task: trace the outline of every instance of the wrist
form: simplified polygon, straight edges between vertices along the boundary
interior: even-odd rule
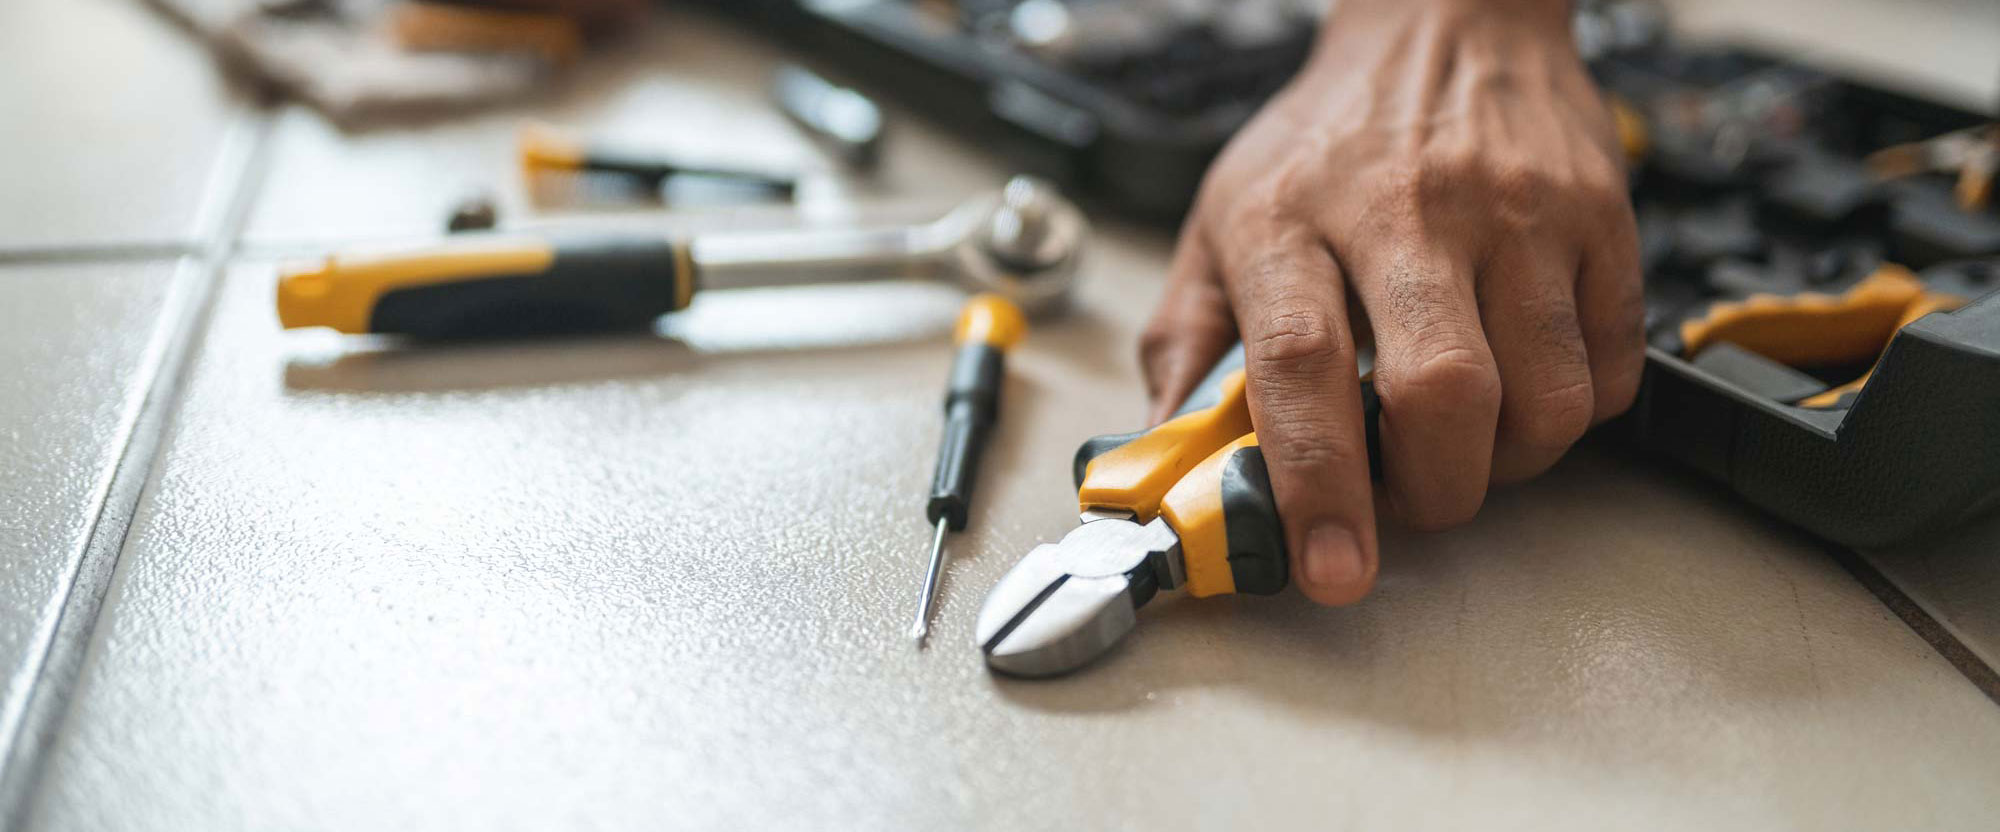
[[[1571,39],[1572,0],[1339,0],[1321,28],[1321,40],[1326,41],[1336,35],[1387,29],[1426,31],[1439,34],[1460,32],[1474,28],[1500,32],[1510,32],[1520,37]]]

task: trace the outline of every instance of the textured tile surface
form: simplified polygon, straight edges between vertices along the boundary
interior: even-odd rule
[[[30,681],[22,674],[41,633],[52,623],[63,587],[90,530],[100,496],[123,445],[126,425],[139,407],[150,343],[156,338],[162,303],[173,286],[171,262],[88,266],[21,266],[0,268],[0,565],[0,678],[5,678],[4,708],[17,707]]]
[[[7,0],[0,9],[0,127],[0,231],[0,248],[187,243],[195,232],[197,208],[221,150],[232,107],[208,55],[189,36],[136,0]]]
[[[1022,348],[975,528],[956,540],[935,650],[916,654],[902,639],[927,533],[913,505],[926,480],[954,297],[945,290],[876,287],[710,296],[668,328],[674,337],[392,352],[274,329],[267,265],[233,272],[155,484],[139,515],[35,816],[40,829],[673,827],[1191,828],[1279,821],[1374,828],[1501,826],[1727,828],[1976,827],[2000,811],[2000,713],[1825,557],[1688,481],[1593,447],[1536,484],[1497,495],[1474,526],[1440,536],[1391,535],[1381,593],[1351,610],[1316,609],[1293,596],[1154,604],[1131,642],[1087,674],[1040,686],[989,679],[967,641],[979,596],[1021,551],[1073,523],[1066,460],[1080,436],[1131,425],[1141,403],[1124,353],[1164,252],[1157,239],[1100,250],[1078,316],[1040,328]]]

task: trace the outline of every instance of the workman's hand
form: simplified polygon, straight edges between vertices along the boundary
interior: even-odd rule
[[[1236,136],[1210,170],[1181,236],[1163,301],[1143,340],[1141,354],[1158,421],[1170,413],[1239,334],[1245,344],[1249,402],[1292,554],[1295,583],[1316,602],[1335,604],[1357,601],[1371,589],[1378,566],[1377,534],[1356,369],[1356,333],[1372,330],[1386,499],[1395,517],[1415,528],[1437,530],[1472,518],[1490,484],[1526,478],[1546,469],[1591,426],[1624,410],[1634,398],[1643,362],[1642,304],[1635,224],[1611,118],[1572,45],[1568,0],[1344,0],[1329,19],[1309,65]]]

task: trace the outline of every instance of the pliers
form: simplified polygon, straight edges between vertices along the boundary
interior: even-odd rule
[[[1080,446],[1073,465],[1083,523],[1057,543],[1038,545],[991,590],[976,621],[977,641],[990,668],[1004,674],[1027,677],[1055,676],[1077,669],[1107,651],[1137,624],[1136,611],[1160,591],[1184,588],[1195,598],[1234,593],[1275,594],[1287,585],[1289,574],[1287,544],[1246,400],[1243,347],[1230,349],[1171,418],[1148,431],[1092,438]],[[1378,470],[1376,424],[1379,405],[1366,375],[1362,386],[1372,470]]]

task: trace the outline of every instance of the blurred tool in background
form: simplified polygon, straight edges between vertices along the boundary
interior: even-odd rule
[[[772,97],[781,112],[810,137],[851,171],[864,174],[873,172],[880,160],[884,124],[880,109],[874,101],[859,92],[837,86],[801,67],[787,64],[774,75]]]
[[[967,301],[954,330],[955,351],[944,403],[945,420],[925,515],[935,529],[911,636],[920,648],[926,641],[945,559],[945,533],[966,528],[980,461],[998,418],[1005,375],[1006,355],[1026,333],[1026,320],[1017,305],[999,295],[984,292]]]
[[[426,118],[520,99],[547,85],[598,41],[610,37],[649,11],[649,0],[233,0],[149,0],[203,38],[220,60],[259,86],[311,106],[336,123],[352,128],[406,118]]]
[[[663,189],[672,178],[693,177],[740,185],[784,199],[791,199],[797,187],[797,178],[792,175],[684,161],[659,153],[645,154],[572,138],[547,125],[531,123],[522,126],[518,133],[518,157],[523,177],[530,180],[549,175],[609,175],[630,179],[651,195],[663,198]]]
[[[532,54],[553,67],[564,68],[576,61],[584,49],[582,28],[577,20],[557,13],[482,8],[468,4],[430,1],[426,2],[403,2],[390,6],[387,26],[392,41],[405,50],[415,52],[478,53],[501,55],[516,53]]]
[[[482,231],[494,229],[498,222],[498,207],[491,194],[480,192],[468,195],[455,204],[447,219],[446,227],[447,233],[458,233],[472,231]]]
[[[1897,145],[1871,153],[1866,161],[1876,174],[1886,179],[1902,178],[1928,172],[1950,174],[1956,177],[1955,193],[1960,207],[1969,212],[1983,211],[1990,204],[1995,178],[2000,175],[2000,125],[1989,124],[1956,131],[1924,141]]]
[[[940,280],[974,291],[996,292],[1035,312],[1053,310],[1068,298],[1090,231],[1082,213],[1045,182],[1017,176],[998,192],[975,197],[937,220],[912,226],[718,233],[678,241],[663,234],[601,234],[564,239],[477,239],[394,253],[337,255],[310,266],[284,270],[277,287],[277,315],[286,328],[326,326],[341,332],[395,334],[431,339],[520,336],[648,327],[658,316],[687,307],[697,291],[905,278]]]

